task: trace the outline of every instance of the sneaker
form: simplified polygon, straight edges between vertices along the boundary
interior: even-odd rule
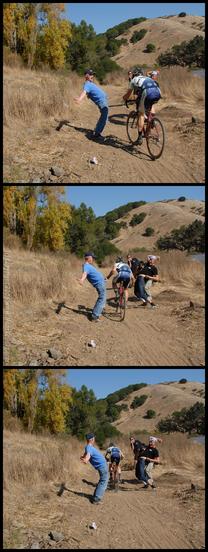
[[[145,483],[143,484],[145,485],[141,488],[145,489],[148,489],[149,485]]]
[[[92,497],[91,499],[90,497],[90,502],[95,505],[98,505],[100,502],[100,500],[96,500]]]
[[[93,139],[99,142],[104,142],[104,137],[100,134],[94,133]]]
[[[91,321],[94,322],[99,322],[102,321],[98,318],[91,317]]]
[[[143,141],[143,139],[142,134],[140,137],[139,135],[138,142],[137,140],[138,145],[142,145]]]

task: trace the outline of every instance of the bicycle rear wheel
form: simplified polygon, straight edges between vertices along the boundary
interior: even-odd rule
[[[135,111],[131,111],[128,117],[126,126],[127,134],[129,140],[132,144],[136,144],[138,140],[139,135],[138,130],[138,113]]]
[[[165,143],[165,133],[163,125],[159,118],[155,117],[154,117],[152,121],[151,126],[146,137],[147,147],[151,157],[154,160],[159,159],[163,152]]]
[[[119,302],[119,307],[120,321],[123,321],[125,319],[126,309],[126,298],[125,291],[122,291],[124,292],[120,295]]]

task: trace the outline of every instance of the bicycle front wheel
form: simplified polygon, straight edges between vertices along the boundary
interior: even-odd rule
[[[159,118],[155,117],[154,118],[149,129],[146,137],[147,147],[151,157],[154,160],[159,159],[163,152],[165,143],[165,133],[163,125]]]
[[[139,135],[138,130],[138,115],[136,111],[132,111],[129,115],[127,121],[126,127],[127,131],[127,135],[129,140],[132,144],[136,144],[138,140]]]

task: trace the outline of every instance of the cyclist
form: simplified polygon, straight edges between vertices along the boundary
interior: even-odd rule
[[[135,68],[133,71],[133,78],[129,86],[129,90],[127,92],[123,97],[124,101],[128,100],[132,93],[132,91],[137,95],[138,123],[139,136],[138,143],[140,146],[143,141],[142,135],[144,124],[145,110],[152,109],[152,105],[157,102],[158,102],[161,97],[161,92],[158,83],[151,78],[144,75],[142,68]]]
[[[133,282],[133,274],[128,264],[124,262],[122,258],[118,257],[111,270],[107,277],[108,280],[111,276],[115,276],[114,277],[112,281],[113,288],[117,298],[118,296],[118,289],[117,284],[122,281],[124,285],[125,294],[126,300],[126,304],[128,300],[128,287],[130,282]]]
[[[113,470],[112,466],[114,462],[115,462],[118,467],[118,478],[120,482],[121,470],[120,466],[120,462],[124,457],[124,456],[122,452],[114,443],[110,443],[109,446],[106,451],[105,458],[108,462],[110,456],[109,473],[110,471],[110,481],[112,481],[113,475]]]

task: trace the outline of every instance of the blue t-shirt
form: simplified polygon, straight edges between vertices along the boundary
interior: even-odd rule
[[[83,88],[87,94],[88,97],[97,105],[102,108],[108,105],[107,96],[97,85],[92,82],[88,81],[86,81],[83,87]]]
[[[87,280],[95,287],[100,284],[104,284],[104,277],[102,273],[98,271],[95,267],[88,263],[84,263],[83,266],[83,272],[86,272],[87,274]]]
[[[104,457],[96,448],[89,444],[85,446],[85,453],[89,453],[90,455],[90,459],[89,461],[95,469],[98,469],[104,466],[106,466],[106,461]]]

